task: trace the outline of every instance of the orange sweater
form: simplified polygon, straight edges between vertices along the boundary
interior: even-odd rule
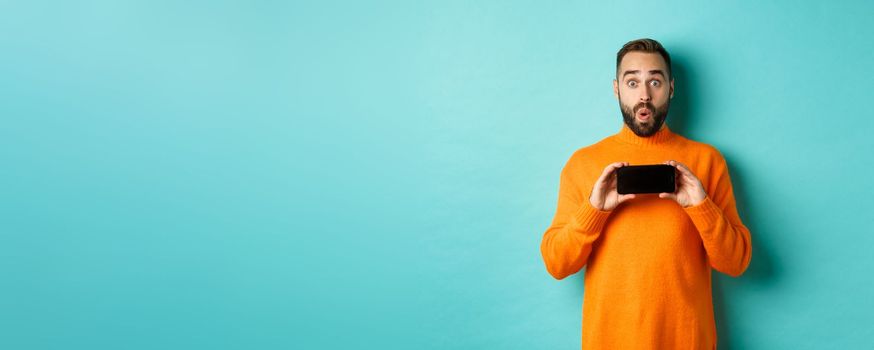
[[[743,274],[751,259],[751,234],[739,218],[726,162],[718,150],[710,145],[688,139],[671,131],[666,125],[653,136],[646,138],[638,137],[624,123],[620,132],[574,152],[561,172],[557,210],[552,223],[543,236],[541,251],[548,273],[559,280],[577,272],[585,266],[582,341],[582,349],[714,349],[717,341],[711,290],[711,268],[734,277]],[[591,205],[589,198],[594,183],[609,163],[624,161],[631,165],[658,164],[666,160],[675,160],[684,164],[699,178],[708,196],[698,205],[684,208],[672,200],[658,198],[658,194],[640,194],[610,211],[601,211]]]

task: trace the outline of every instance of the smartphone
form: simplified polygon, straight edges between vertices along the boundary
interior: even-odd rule
[[[659,193],[663,192],[672,193],[676,191],[676,170],[672,165],[659,164],[657,165],[649,165],[625,166],[617,169],[617,192],[620,194],[645,193]]]

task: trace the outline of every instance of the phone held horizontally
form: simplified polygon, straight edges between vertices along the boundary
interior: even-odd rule
[[[645,193],[659,193],[663,192],[672,193],[676,191],[676,170],[672,165],[656,164],[648,165],[625,166],[617,169],[617,192],[620,194]]]

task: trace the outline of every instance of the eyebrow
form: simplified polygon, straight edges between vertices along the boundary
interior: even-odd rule
[[[648,72],[652,75],[658,74],[662,75],[663,79],[665,76],[664,71],[656,69],[658,70],[651,70]],[[623,80],[625,76],[629,74],[638,74],[641,72],[638,70],[628,70],[623,73]]]

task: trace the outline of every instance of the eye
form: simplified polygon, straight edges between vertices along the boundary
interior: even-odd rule
[[[661,86],[660,85],[660,81],[656,80],[652,80],[654,81],[651,81],[651,85],[655,87]]]
[[[637,86],[637,82],[633,80],[629,81],[628,80],[627,85],[632,88],[638,87]]]

